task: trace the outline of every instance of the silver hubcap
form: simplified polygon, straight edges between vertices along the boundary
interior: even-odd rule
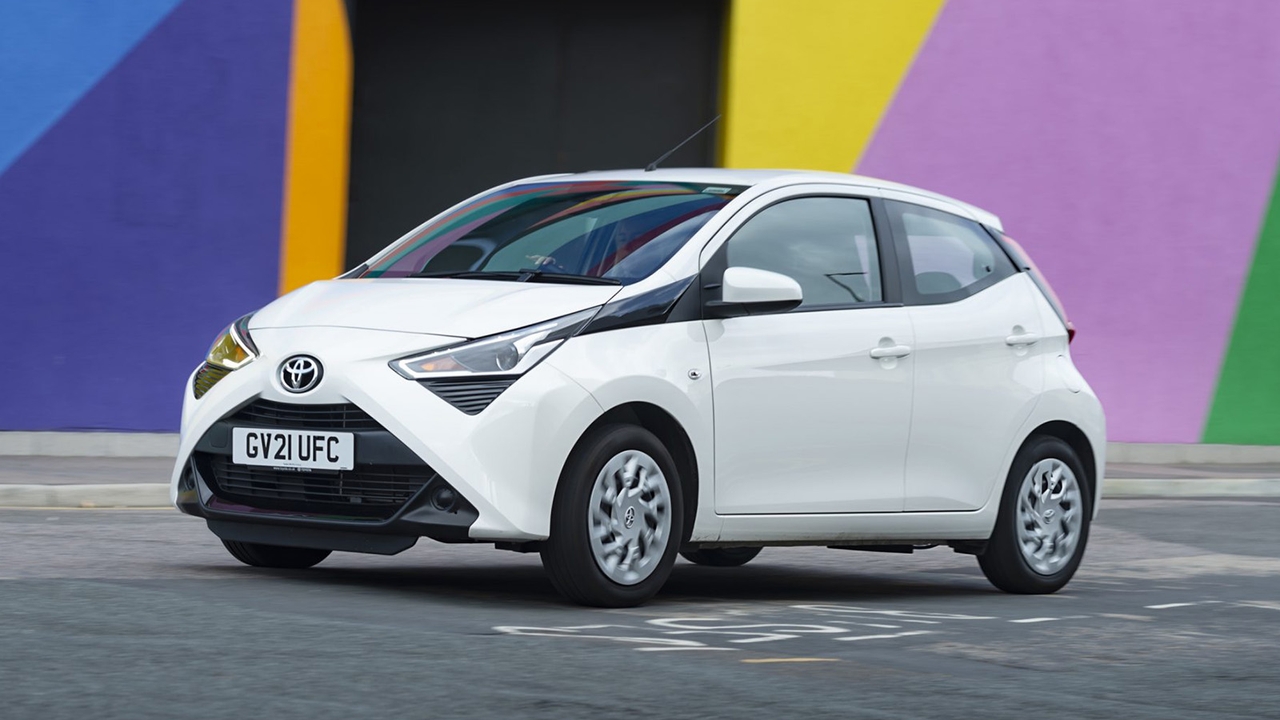
[[[1052,575],[1063,569],[1073,557],[1079,543],[1083,509],[1080,486],[1071,468],[1059,459],[1045,459],[1035,464],[1025,477],[1020,488],[1017,512],[1019,545],[1023,556],[1034,571],[1042,575]]]
[[[671,498],[666,478],[653,458],[639,450],[627,450],[616,455],[605,464],[596,479],[590,499],[588,525],[593,553],[598,566],[610,580],[623,585],[634,585],[648,577],[658,565],[668,545],[671,523]]]

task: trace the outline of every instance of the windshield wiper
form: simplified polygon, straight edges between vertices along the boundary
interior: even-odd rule
[[[537,282],[594,285],[621,285],[620,281],[616,279],[545,271],[536,269],[523,269],[514,271],[471,271],[427,272],[419,273],[409,276],[417,278],[449,278],[503,280],[519,282]]]

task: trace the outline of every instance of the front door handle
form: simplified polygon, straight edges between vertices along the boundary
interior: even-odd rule
[[[1006,339],[1006,344],[1010,346],[1027,345],[1034,345],[1040,338],[1039,334],[1029,332],[1010,335]]]
[[[899,358],[904,357],[910,354],[911,348],[905,345],[896,345],[887,347],[877,347],[870,350],[870,357],[874,359],[895,358]]]

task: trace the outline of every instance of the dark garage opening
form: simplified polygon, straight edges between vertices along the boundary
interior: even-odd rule
[[[436,213],[489,186],[525,176],[556,172],[645,166],[716,115],[724,6],[723,0],[648,0],[632,2],[583,2],[567,0],[539,2],[390,2],[386,0],[352,0],[349,4],[355,53],[347,262],[350,268]],[[714,127],[672,155],[663,166],[709,166],[715,163]]]

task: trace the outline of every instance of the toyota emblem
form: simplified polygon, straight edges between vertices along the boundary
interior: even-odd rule
[[[284,389],[292,393],[300,394],[308,392],[317,386],[322,376],[322,367],[319,361],[311,356],[301,355],[295,355],[285,360],[279,367],[279,379]]]

